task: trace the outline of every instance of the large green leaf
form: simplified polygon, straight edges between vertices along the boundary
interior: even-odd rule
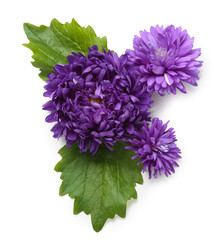
[[[95,231],[100,231],[108,218],[114,218],[115,214],[117,214],[121,217],[125,217],[126,213],[126,202],[131,198],[137,198],[137,193],[135,189],[136,183],[142,184],[141,166],[137,166],[137,160],[131,160],[132,155],[132,151],[124,149],[125,144],[120,142],[115,145],[113,152],[109,150],[102,144],[97,153],[93,156],[89,153],[81,153],[76,143],[69,148],[63,147],[59,152],[63,159],[56,165],[55,170],[58,172],[62,172],[61,177],[63,181],[60,190],[60,195],[64,195],[69,194],[70,198],[75,198],[74,209],[74,214],[77,214],[83,211],[87,214],[91,214],[92,225]]]
[[[91,26],[82,27],[73,19],[71,23],[62,24],[54,18],[49,27],[43,26],[38,27],[28,23],[24,23],[24,29],[27,36],[30,41],[29,43],[24,45],[33,51],[34,55],[32,56],[35,61],[31,63],[36,67],[40,69],[40,73],[39,75],[43,80],[47,80],[47,74],[53,72],[52,67],[57,64],[67,64],[67,56],[71,54],[71,52],[80,52],[87,56],[88,51],[88,47],[95,45],[99,46],[99,51],[102,51],[102,47],[107,48],[107,41],[106,37],[101,38],[96,35],[94,31]]]

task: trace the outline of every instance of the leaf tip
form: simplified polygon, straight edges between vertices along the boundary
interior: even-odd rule
[[[97,232],[97,233],[101,231],[104,225],[105,224],[101,225],[95,224],[92,223],[92,226],[95,232]]]
[[[50,26],[54,24],[59,24],[57,23],[62,24],[55,18],[53,18],[50,23]]]
[[[46,75],[41,72],[38,74],[41,79],[45,82],[46,82],[48,78],[49,77],[45,76]]]
[[[23,23],[23,29],[24,27],[24,31],[29,23]]]
[[[62,161],[58,162],[54,168],[55,171],[57,172],[61,172],[60,166],[61,164],[60,165],[61,162]]]
[[[28,44],[26,43],[24,43],[21,45],[28,48]]]
[[[23,28],[27,36],[27,33],[29,29],[32,25],[33,24],[27,23],[23,23]]]

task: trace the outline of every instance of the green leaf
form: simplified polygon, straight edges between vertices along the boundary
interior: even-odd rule
[[[87,214],[91,214],[92,225],[95,231],[100,231],[108,218],[114,218],[115,214],[118,214],[119,216],[124,218],[126,214],[126,201],[132,198],[137,199],[137,193],[135,189],[136,183],[142,184],[143,181],[141,173],[142,167],[137,165],[137,160],[131,160],[132,155],[132,151],[124,149],[126,145],[123,143],[119,142],[114,146],[114,150],[113,152],[107,149],[106,145],[101,145],[97,153],[93,156],[89,153],[81,153],[76,143],[68,149],[65,145],[59,152],[63,159],[56,165],[55,170],[58,172],[62,172],[61,177],[63,181],[59,191],[61,196],[68,194],[71,198],[75,198],[74,207],[74,214],[77,214],[83,211]]]
[[[96,44],[101,52],[103,46],[107,51],[107,38],[105,37],[101,38],[97,36],[91,26],[82,27],[73,19],[71,23],[62,24],[54,18],[49,27],[43,26],[38,27],[28,23],[24,23],[24,30],[27,36],[30,41],[28,44],[22,44],[27,47],[33,51],[34,55],[32,57],[36,61],[32,62],[33,66],[39,68],[40,72],[39,76],[44,80],[46,80],[49,73],[54,72],[52,67],[57,64],[67,64],[67,56],[71,54],[72,51],[77,53],[80,52],[87,56],[88,52],[88,48]]]

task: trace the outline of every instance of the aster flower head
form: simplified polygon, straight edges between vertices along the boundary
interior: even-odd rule
[[[186,30],[182,30],[181,27],[176,28],[172,25],[165,28],[157,25],[156,27],[151,27],[149,33],[145,30],[140,32],[140,36],[135,36],[133,43],[134,50],[126,50],[126,53],[129,54],[129,59],[130,71],[134,72],[141,82],[147,86],[149,90],[155,91],[164,96],[164,92],[176,94],[176,89],[178,89],[185,94],[186,90],[183,84],[185,82],[195,86],[197,85],[198,76],[199,72],[198,68],[202,66],[202,62],[197,60],[201,53],[201,49],[193,49],[193,45],[194,39],[189,36]]]
[[[78,141],[81,152],[86,152],[89,145],[91,154],[96,154],[99,144],[104,142],[108,148],[112,150],[111,147],[117,140],[122,141],[127,141],[129,137],[137,128],[141,126],[143,120],[150,120],[148,110],[151,102],[149,93],[145,91],[143,87],[138,85],[136,81],[130,77],[125,69],[127,58],[126,54],[119,57],[117,54],[110,51],[99,52],[97,46],[93,46],[89,51],[88,58],[80,53],[74,53],[67,57],[69,64],[53,66],[55,72],[48,75],[47,85],[45,87],[46,91],[43,96],[52,98],[42,108],[51,112],[46,119],[47,122],[57,122],[52,129],[55,138],[62,136],[66,138],[67,147],[71,146],[74,142]]]
[[[160,176],[162,172],[167,176],[171,174],[171,172],[175,173],[174,166],[178,166],[176,160],[181,158],[179,154],[181,153],[180,149],[176,146],[175,142],[177,141],[174,132],[173,128],[167,129],[168,122],[164,124],[162,121],[157,118],[153,118],[152,121],[151,127],[149,128],[145,120],[142,129],[134,132],[135,138],[129,141],[133,146],[127,146],[126,149],[130,149],[135,151],[136,155],[131,159],[140,158],[140,160],[138,164],[143,163],[143,173],[148,167],[149,175],[151,179],[153,171],[156,179],[159,172]]]

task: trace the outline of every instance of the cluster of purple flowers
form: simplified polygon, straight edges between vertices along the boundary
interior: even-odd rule
[[[81,152],[85,152],[89,149],[92,154],[96,153],[100,144],[104,143],[111,151],[115,141],[123,141],[133,144],[126,148],[134,150],[140,159],[139,163],[143,162],[143,171],[148,168],[150,178],[153,171],[155,176],[162,171],[167,175],[174,171],[174,166],[178,166],[175,160],[180,158],[180,152],[175,143],[176,139],[172,128],[166,130],[168,124],[163,124],[161,120],[154,118],[149,129],[148,124],[151,120],[149,110],[152,103],[151,97],[155,91],[164,96],[165,89],[167,93],[176,93],[176,88],[185,93],[185,88],[181,82],[186,82],[196,86],[198,78],[198,68],[203,64],[195,59],[200,55],[200,49],[193,49],[193,38],[190,38],[187,32],[173,26],[165,28],[157,26],[151,28],[149,32],[145,31],[140,33],[141,37],[135,36],[134,41],[134,50],[127,50],[125,54],[119,57],[116,53],[109,51],[99,52],[97,46],[90,47],[87,57],[80,53],[73,53],[67,57],[68,65],[54,65],[54,73],[49,73],[44,95],[51,99],[42,108],[50,112],[45,121],[57,123],[52,128],[55,139],[64,136],[68,147],[72,145],[77,141]]]

